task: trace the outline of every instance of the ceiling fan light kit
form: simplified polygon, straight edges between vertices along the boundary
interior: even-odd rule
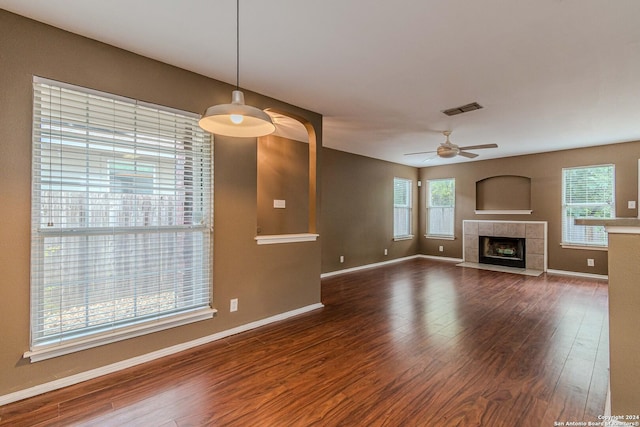
[[[472,153],[464,150],[494,148],[498,148],[497,144],[485,144],[461,147],[453,143],[448,139],[452,132],[453,131],[444,131],[441,133],[446,137],[446,141],[438,146],[435,152],[438,157],[447,159],[455,157],[459,155],[468,158],[473,158],[478,157],[478,154]],[[411,155],[432,153],[435,151],[424,151],[424,152],[407,153],[404,155]],[[430,157],[424,161],[432,159]]]
[[[455,147],[449,147],[444,145],[440,145],[437,149],[436,151],[438,156],[442,158],[452,158],[456,156],[460,153],[460,150]]]
[[[232,93],[232,99],[230,104],[222,104],[208,107],[199,122],[200,127],[210,133],[227,136],[238,137],[256,137],[268,135],[275,131],[275,126],[270,116],[262,110],[245,104],[243,92],[239,90],[239,0],[236,0],[236,89]]]

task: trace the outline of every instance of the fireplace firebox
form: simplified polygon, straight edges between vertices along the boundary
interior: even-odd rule
[[[526,240],[522,238],[483,236],[479,236],[479,263],[498,265],[509,267],[526,268],[526,244]]]

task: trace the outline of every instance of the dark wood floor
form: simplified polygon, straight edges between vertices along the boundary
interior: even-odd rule
[[[608,377],[607,282],[554,276],[529,277],[457,267],[451,264],[419,259],[322,280],[322,299],[326,308],[170,357],[0,408],[0,425],[191,426],[211,425],[239,426],[553,426],[555,421],[595,421],[604,411]]]

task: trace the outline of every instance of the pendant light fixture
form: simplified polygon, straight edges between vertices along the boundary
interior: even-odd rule
[[[270,116],[260,109],[245,104],[243,92],[239,90],[239,0],[236,1],[236,89],[232,93],[232,99],[230,104],[222,104],[209,107],[205,112],[199,123],[201,128],[211,133],[227,136],[240,137],[257,137],[270,134],[275,131],[275,127]]]

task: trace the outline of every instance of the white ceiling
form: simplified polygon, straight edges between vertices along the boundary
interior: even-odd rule
[[[640,0],[401,0],[374,2],[367,0],[242,0],[240,4],[240,86],[322,114],[324,118],[323,142],[327,147],[420,167],[470,159],[462,158],[424,162],[423,156],[403,156],[408,152],[433,150],[445,139],[439,131],[453,129],[451,141],[460,145],[499,144],[498,149],[478,150],[477,160],[577,147],[640,140]],[[235,0],[0,0],[1,8],[235,85]],[[486,108],[449,118],[441,110],[476,101]]]

